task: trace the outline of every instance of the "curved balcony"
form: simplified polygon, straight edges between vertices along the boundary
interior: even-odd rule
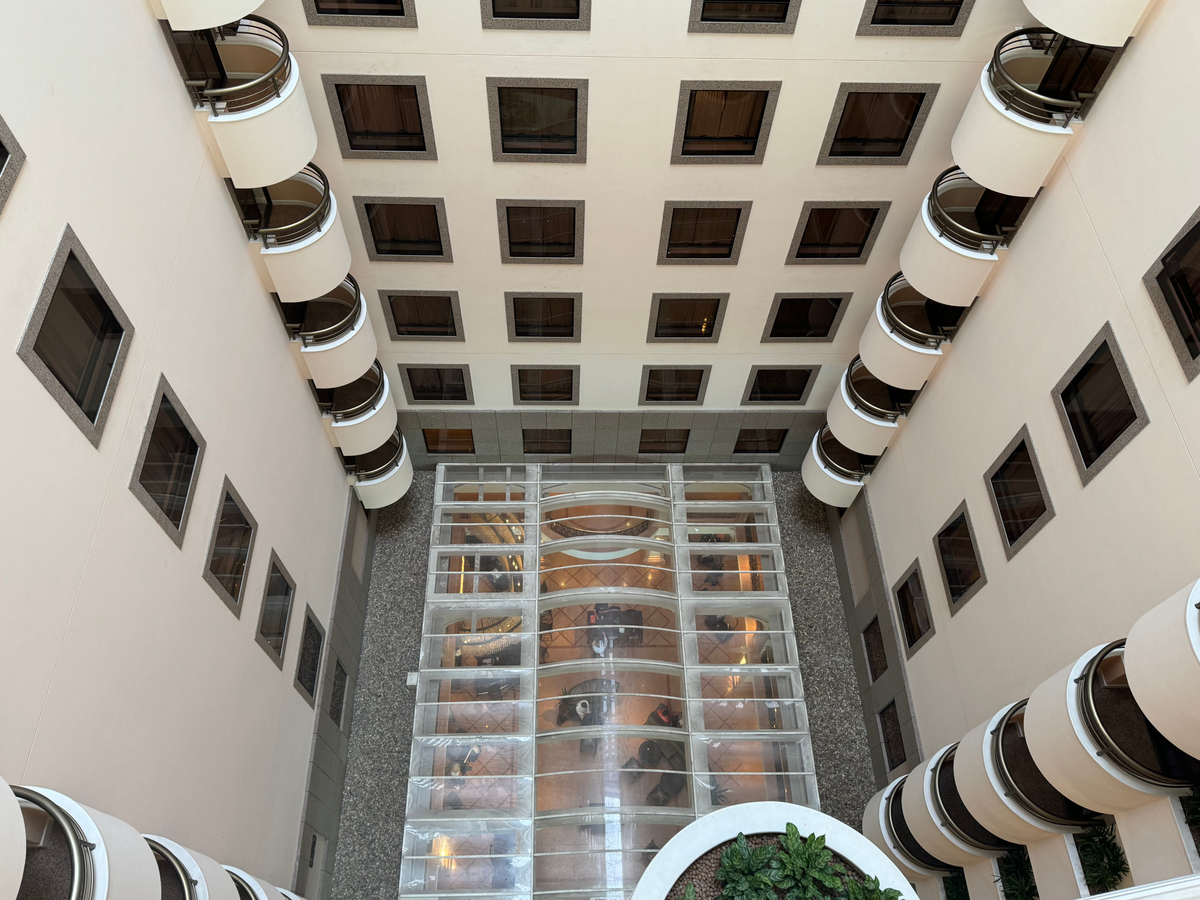
[[[802,465],[802,477],[809,492],[820,501],[829,505],[842,508],[849,507],[861,489],[863,481],[874,467],[877,457],[865,456],[850,449],[837,440],[826,425],[815,435]]]
[[[248,188],[277,183],[304,167],[317,150],[317,135],[295,58],[290,54],[287,36],[276,24],[258,15],[248,15],[230,24],[204,31],[176,31],[172,34],[186,73],[185,82],[198,108],[209,110],[208,125],[235,187]]]
[[[327,420],[334,441],[344,455],[355,456],[366,453],[383,444],[395,430],[397,422],[397,410],[391,398],[389,382],[380,362],[375,360],[368,371],[353,382],[336,388],[317,389],[318,403]]]
[[[968,176],[960,167],[954,166],[946,170],[936,179],[928,199],[930,218],[939,236],[960,248],[971,252],[992,254],[1008,244],[1017,229],[1030,198],[1003,194],[988,189]]]
[[[372,367],[378,350],[377,341],[367,313],[365,300],[354,278],[347,273],[339,286],[325,295],[304,302],[284,305],[283,310],[288,330],[294,340],[300,343],[300,353],[315,386],[320,389],[349,385],[364,376]]]
[[[1075,0],[1026,0],[1025,5],[1036,20],[1057,31],[1070,35],[1077,40],[1101,45],[1120,46],[1124,44],[1150,4],[1150,0],[1092,0],[1086,3],[1080,3]]]
[[[844,374],[827,411],[828,426],[838,441],[855,452],[870,456],[880,456],[898,430],[900,417],[906,414],[916,395],[915,391],[894,387],[876,377],[865,365],[860,357],[855,357]]]
[[[240,900],[283,900],[283,895],[271,884],[240,869],[225,865],[224,869],[236,887],[237,894]]]
[[[863,833],[913,880],[925,879],[948,873],[952,869],[952,865],[934,856],[918,841],[911,828],[906,814],[904,798],[906,787],[912,783],[919,802],[920,796],[919,782],[911,782],[911,776],[902,776],[891,783],[872,798],[864,812]]]
[[[1200,757],[1200,708],[1195,701],[1200,695],[1200,581],[1183,589],[1145,614],[1135,623],[1128,636],[1124,652],[1124,662],[1130,687],[1139,707],[1155,728],[1172,744],[1194,757]]]
[[[214,860],[163,837],[155,835],[143,835],[159,865],[163,897],[178,897],[189,900],[239,900],[238,892],[228,872]]]
[[[951,211],[958,212],[958,203],[971,203],[969,195],[957,193],[968,185],[942,180],[959,170],[952,168],[943,173],[935,183],[935,188],[921,205],[921,213],[914,221],[900,253],[900,264],[906,280],[919,293],[944,305],[956,307],[970,307],[998,260],[997,250],[1001,243],[997,236],[992,236],[989,245],[992,249],[971,249],[964,244],[971,241],[967,228],[950,216]],[[938,221],[934,219],[935,196],[938,188],[944,186],[948,191],[952,185],[955,191],[943,200],[937,199]],[[977,198],[982,194],[983,188],[975,184]],[[946,232],[951,232],[959,240],[952,240]]]
[[[217,28],[228,23],[243,19],[262,3],[257,0],[161,0],[162,7],[173,30],[198,31]]]
[[[406,443],[400,431],[396,429],[384,444],[369,452],[346,459],[347,471],[355,477],[355,491],[366,509],[378,508],[392,504],[404,496],[412,482],[413,470],[411,458],[408,453]]]
[[[891,278],[877,301],[874,314],[867,323],[859,344],[860,357],[869,369],[886,383],[903,389],[916,390],[921,388],[942,357],[941,343],[951,340],[964,313],[964,308],[944,305],[926,297],[910,285],[901,271]]]

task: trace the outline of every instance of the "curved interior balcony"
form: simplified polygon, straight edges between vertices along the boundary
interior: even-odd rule
[[[197,900],[206,896],[212,899],[235,896],[235,889],[231,883],[229,874],[217,861],[158,835],[143,835],[155,858],[161,881],[162,896],[180,898],[184,900]]]
[[[208,122],[234,184],[240,188],[272,184],[303,167],[316,151],[317,136],[294,56],[290,55],[288,37],[275,23],[253,13],[223,26],[208,29],[172,31],[172,37],[188,88],[198,109],[208,109]]]
[[[881,380],[866,367],[861,358],[856,356],[846,370],[827,410],[828,427],[840,443],[863,455],[880,456],[898,430],[900,417],[907,414],[916,396],[916,391],[893,386]]]
[[[874,467],[878,457],[861,455],[840,443],[826,424],[814,437],[802,465],[802,477],[807,488],[821,502],[837,507],[849,507],[862,487],[862,482]]]
[[[614,536],[638,537],[668,542],[672,540],[670,508],[646,503],[616,502],[562,503],[543,505],[539,534],[540,542],[545,543],[575,538]]]
[[[397,428],[381,446],[364,454],[346,457],[346,470],[356,478],[355,491],[366,509],[372,509],[389,505],[404,496],[412,482],[413,472],[411,459],[407,451],[406,442]]]
[[[926,297],[909,284],[901,271],[889,280],[877,302],[874,316],[870,318],[860,339],[860,357],[870,370],[888,384],[912,390],[921,388],[942,356],[940,345],[952,339],[965,312],[964,308],[945,305]]]
[[[395,429],[398,415],[390,394],[389,382],[380,362],[376,359],[366,373],[348,384],[333,388],[314,388],[318,404],[327,422],[335,443],[345,455],[356,455],[368,452],[383,444]]]
[[[154,857],[158,870],[160,886],[163,896],[184,898],[184,900],[196,900],[197,895],[196,889],[199,885],[191,867],[185,864],[181,855],[155,838],[146,837],[146,841]]]
[[[897,803],[913,839],[928,856],[951,866],[971,866],[986,858],[998,856],[1007,846],[976,823],[962,804],[951,772],[939,776],[939,769],[956,748],[952,745],[940,749],[915,767],[907,776]],[[956,807],[962,821],[974,833],[989,842],[992,846],[980,846],[977,840],[961,840],[957,825],[950,820],[944,807],[946,803]]]
[[[1030,201],[1029,197],[1010,196],[990,190],[972,179],[957,165],[941,173],[935,181],[928,202],[931,219],[939,236],[957,246],[976,253],[994,254],[999,248],[1007,245],[1017,230]]]
[[[336,288],[322,296],[299,303],[281,304],[285,324],[292,339],[299,342],[301,355],[314,385],[320,389],[347,386],[367,376],[376,360],[377,341],[367,313],[365,300],[353,276],[347,274]]]
[[[895,784],[894,788],[883,799],[883,818],[890,844],[906,864],[918,872],[948,873],[954,866],[930,854],[917,839],[909,825],[904,808],[904,792],[909,783],[910,776],[902,776]],[[919,792],[919,784],[913,784],[912,789]]]
[[[959,744],[955,744],[939,756],[931,766],[930,783],[934,820],[949,832],[957,842],[965,845],[980,855],[993,855],[1005,852],[1013,847],[1011,843],[993,833],[977,820],[964,803],[955,778],[955,762]]]
[[[1083,112],[1087,102],[1095,98],[1118,48],[1087,44],[1043,28],[1025,28],[1006,35],[996,46],[988,68],[988,76],[994,92],[1006,109],[1035,122],[1065,127]]]

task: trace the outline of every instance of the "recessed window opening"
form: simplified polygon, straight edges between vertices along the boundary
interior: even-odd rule
[[[475,454],[472,429],[423,429],[423,434],[428,454]]]
[[[875,617],[862,633],[866,660],[871,682],[875,683],[888,669],[884,642],[878,617]]]
[[[738,226],[742,212],[741,208],[710,208],[676,207],[673,212],[666,254],[667,258],[731,258]]]
[[[848,96],[828,155],[835,157],[898,157],[902,155],[925,97],[925,93],[891,92],[850,92]]]
[[[509,241],[509,256],[516,258],[568,258],[576,256],[575,242],[576,212],[574,207],[510,207],[505,208]]]
[[[340,727],[342,727],[348,676],[339,659],[335,661],[335,665],[331,692],[329,713],[334,722]]]
[[[1189,231],[1162,259],[1163,269],[1157,280],[1187,350],[1193,360],[1200,358],[1200,223]]]
[[[664,298],[659,299],[658,314],[654,333],[657,338],[712,338],[721,302],[719,298]]]
[[[525,454],[571,454],[571,429],[523,429],[523,445]]]
[[[414,401],[454,401],[459,402],[468,401],[469,397],[467,391],[464,370],[460,368],[410,367],[406,369]]]
[[[891,701],[878,715],[880,729],[886,762],[889,772],[904,764],[906,757],[898,712],[895,701]]]
[[[578,93],[577,89],[526,87],[501,87],[497,89],[500,120],[501,148],[504,153],[555,154],[577,154],[577,117]]]
[[[956,24],[964,0],[895,0],[878,0],[871,23],[877,25],[897,25],[943,27],[948,27]]]
[[[770,333],[770,338],[796,338],[827,337],[834,322],[842,302],[842,298],[783,297],[780,301]]]
[[[780,453],[788,433],[787,429],[750,429],[740,429],[734,448],[733,453],[738,454],[773,454]]]
[[[1107,339],[1098,348],[1061,393],[1061,399],[1079,452],[1085,467],[1091,466],[1138,418],[1132,401],[1126,389]]]
[[[120,348],[124,330],[80,262],[72,251],[68,257],[33,347],[34,351],[91,422],[96,422]]]
[[[813,370],[801,368],[773,369],[763,368],[757,371],[748,399],[751,402],[801,402]]]
[[[700,398],[700,392],[705,372],[701,369],[650,368],[648,374],[646,396],[648,402],[697,402]]]
[[[876,208],[839,207],[835,208],[814,208],[810,210],[803,234],[796,253],[796,258],[860,258],[880,210]]]
[[[218,515],[217,525],[208,570],[236,605],[240,604],[250,552],[254,535],[254,527],[231,492],[225,491]]]
[[[1027,442],[1022,440],[990,479],[990,484],[1003,524],[1006,541],[1012,547],[1041,517],[1048,509]]]
[[[493,16],[500,18],[579,19],[579,0],[492,0]]]
[[[423,151],[427,149],[424,135],[416,85],[362,84],[337,84],[335,86],[351,150],[396,151]]]
[[[317,13],[326,14],[361,15],[384,15],[401,16],[406,15],[403,0],[316,0]]]
[[[734,0],[705,0],[702,7],[701,22],[738,22],[781,23],[786,22],[790,0],[756,0],[749,2]]]
[[[191,489],[200,447],[167,395],[162,394],[138,481],[176,529],[181,526]]]
[[[315,699],[317,683],[324,637],[319,625],[310,616],[306,614],[298,665],[297,669],[296,680],[302,689],[311,697]]]
[[[914,569],[908,578],[895,590],[907,646],[911,648],[932,628],[927,600],[918,570]]]
[[[686,452],[690,429],[641,429],[638,454],[681,453]]]
[[[518,370],[518,392],[520,401],[537,402],[572,402],[574,395],[574,370],[570,368],[532,368]]]
[[[420,204],[366,203],[365,209],[376,253],[382,256],[391,255],[414,256],[444,256],[442,237],[439,225],[436,206]]]
[[[951,521],[935,538],[952,606],[960,602],[981,579],[983,575],[965,511]]]
[[[397,335],[403,336],[424,337],[444,336],[451,337],[458,336],[454,316],[451,296],[434,296],[394,294],[387,296]]]
[[[755,155],[768,97],[768,91],[695,90],[691,92],[682,148],[682,155],[703,156]]]
[[[8,150],[1,141],[0,143],[0,173],[2,173],[10,155]]]
[[[574,336],[575,328],[575,299],[570,297],[518,297],[513,297],[514,333],[518,337],[569,338]]]
[[[294,591],[293,585],[274,560],[270,567],[259,628],[259,635],[265,647],[281,660],[283,656]]]

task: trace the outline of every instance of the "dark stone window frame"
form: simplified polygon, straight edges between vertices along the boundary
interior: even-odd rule
[[[791,0],[785,21],[781,23],[725,22],[706,22],[701,20],[704,0],[692,0],[689,18],[688,33],[767,34],[792,35],[795,31],[802,0]]]
[[[174,543],[181,549],[189,518],[195,503],[206,446],[206,442],[195,423],[184,407],[164,374],[160,373],[148,414],[144,431],[130,481],[129,489]],[[197,454],[183,510],[178,528],[174,525],[140,482],[140,478],[149,448],[154,427],[164,395],[197,445]]]
[[[853,296],[853,292],[841,292],[828,291],[824,292],[779,292],[775,294],[768,313],[760,343],[827,343],[833,341],[844,318]],[[839,305],[827,335],[822,337],[773,337],[771,333],[783,301],[790,299],[835,299],[840,301]]]
[[[984,474],[984,480],[986,491],[1000,534],[1001,543],[1005,550],[1006,558],[1010,560],[1054,517],[1055,512],[1038,458],[1026,423],[1015,435]],[[993,487],[992,479],[1006,462],[1011,455],[1023,442],[1026,446],[1039,490],[1046,508],[1015,542],[1009,543],[1004,520]]]
[[[910,161],[935,101],[940,87],[938,83],[842,82],[838,89],[831,114],[818,156],[817,165],[844,166],[906,166]],[[829,156],[850,93],[921,93],[925,95],[914,120],[901,155],[896,157],[869,156],[853,157],[841,157]]]
[[[447,290],[399,289],[379,289],[378,293],[384,320],[387,326],[390,340],[396,342],[419,341],[436,342],[465,342],[465,333],[460,301],[459,292]],[[456,335],[403,335],[399,334],[389,298],[394,296],[449,297]]]
[[[558,407],[579,405],[581,365],[546,363],[536,364],[522,363],[510,365],[513,405],[535,407],[541,406]],[[519,370],[568,370],[572,371],[571,399],[559,401],[549,400],[525,400],[520,397]]]
[[[404,15],[377,15],[331,14],[317,12],[316,0],[301,0],[308,25],[313,26],[353,26],[374,27],[417,28],[417,0],[403,0]]]
[[[914,654],[926,645],[936,633],[937,629],[926,581],[918,557],[904,571],[903,575],[893,583],[890,594],[894,609],[895,620],[898,627],[898,642],[904,650],[906,660],[910,660]],[[910,646],[907,639],[902,608],[898,592],[915,572],[921,588],[929,620],[929,629]]]
[[[1150,423],[1150,419],[1137,391],[1134,382],[1116,338],[1111,322],[1106,322],[1068,369],[1051,392],[1052,402],[1062,425],[1070,452],[1083,486],[1087,485]],[[1085,464],[1075,438],[1068,414],[1062,400],[1062,393],[1101,345],[1107,342],[1123,386],[1129,398],[1136,418],[1113,443],[1089,466]]]
[[[394,262],[453,263],[453,256],[445,200],[439,197],[408,197],[375,195],[365,196],[354,195],[353,199],[356,215],[368,257],[371,261]],[[366,208],[367,204],[430,206],[435,207],[443,254],[434,255],[381,254],[376,251],[375,242],[368,218]]]
[[[406,363],[402,362],[397,365],[407,405],[415,407],[454,406],[469,406],[475,403],[469,365],[465,363],[450,362],[426,363]],[[442,369],[458,369],[462,370],[467,400],[414,400],[414,395],[408,372],[409,368]]]
[[[988,582],[980,548],[966,500],[964,498],[933,536],[933,545],[943,588],[945,592],[949,609],[952,617],[960,611]],[[980,576],[957,600],[953,599],[938,540],[939,536],[960,517],[964,518],[968,534],[979,570]]]
[[[673,201],[669,200],[664,202],[664,209],[657,260],[657,265],[737,265],[747,229],[754,201]],[[669,258],[667,254],[674,213],[675,209],[740,209],[741,213],[736,227],[730,256],[726,258]]]
[[[960,10],[954,24],[949,26],[876,24],[872,22],[879,0],[866,0],[862,15],[857,27],[856,36],[865,37],[943,37],[956,38],[962,35],[976,0],[963,0]]]
[[[0,143],[8,154],[7,158],[0,167],[0,212],[1,214],[26,159],[26,155],[12,132],[8,127],[2,117],[0,117]]]
[[[879,729],[880,739],[880,746],[882,750],[886,769],[889,774],[902,768],[908,761],[908,752],[903,740],[903,724],[900,719],[897,699],[893,698],[876,713],[875,718]],[[896,719],[896,736],[900,742],[898,748],[889,740],[888,729],[884,720],[885,716],[889,709],[894,711]],[[894,748],[899,751],[901,759],[893,761],[893,755],[889,750]]]
[[[509,343],[550,343],[581,343],[583,294],[578,292],[514,291],[504,292],[507,338]],[[573,334],[567,337],[522,336],[516,335],[515,298],[569,298],[574,301]]]
[[[348,724],[346,713],[348,705],[346,701],[353,696],[353,684],[351,675],[334,652],[331,649],[327,656],[327,669],[330,685],[328,706],[326,712],[339,730],[344,733]],[[333,715],[335,699],[338,699],[339,688],[338,683],[338,671],[342,674],[340,691],[341,695],[337,709],[338,715]],[[328,671],[332,665],[332,672]]]
[[[264,574],[259,616],[255,628],[255,640],[281,672],[288,647],[288,638],[294,625],[297,588],[296,581],[280,559],[276,550],[272,547]],[[266,608],[267,592],[270,586],[272,569],[277,569],[291,589],[287,618],[284,629],[282,645],[278,654],[261,634]]]
[[[698,407],[703,405],[710,380],[712,365],[682,365],[669,362],[660,363],[643,365],[641,375],[638,396],[638,406],[643,407]],[[647,399],[650,370],[673,369],[678,370],[701,371],[702,375],[696,400],[683,400],[663,401]]]
[[[343,159],[438,160],[431,111],[425,76],[354,74],[322,74],[321,78],[339,148]],[[340,100],[336,89],[337,85],[386,85],[411,86],[415,88],[426,151],[379,150],[356,150],[351,148]]]
[[[741,405],[751,407],[806,406],[822,367],[820,364],[762,364],[751,366],[749,376],[741,400]],[[750,399],[758,374],[762,370],[804,370],[809,372],[809,376],[799,400],[754,400]]]
[[[698,292],[655,292],[652,297],[646,343],[689,343],[714,344],[719,341],[723,323],[729,303],[730,293]],[[655,334],[662,301],[675,299],[717,300],[718,304],[712,327],[712,334],[707,337],[659,337]]]
[[[1200,357],[1193,359],[1185,343],[1170,307],[1169,302],[1158,281],[1164,269],[1163,261],[1188,234],[1200,224],[1200,209],[1197,209],[1163,249],[1155,258],[1154,263],[1145,274],[1142,280],[1188,382],[1195,380],[1200,373]]]
[[[300,631],[301,648],[297,655],[293,684],[297,691],[311,708],[316,709],[317,698],[320,694],[323,683],[324,668],[328,663],[330,655],[326,630],[310,606],[306,602],[305,612]],[[300,680],[300,668],[304,660],[303,644],[305,631],[308,622],[313,623],[320,635],[321,643],[316,663],[315,686],[311,695]],[[293,604],[295,599],[293,585]]]
[[[733,81],[685,80],[681,83],[671,155],[671,165],[710,164],[740,164],[759,165],[763,163],[782,85],[782,81]],[[695,91],[745,91],[766,92],[767,96],[754,155],[714,155],[710,156],[684,155],[682,151],[690,107],[691,95]]]
[[[520,199],[498,199],[496,203],[501,259],[502,264],[567,265],[582,265],[584,261],[584,250],[585,200],[542,200]],[[510,255],[510,248],[507,212],[508,207],[575,208],[574,256],[569,257],[514,257]],[[520,296],[534,296],[531,294],[520,294]]]
[[[589,79],[486,77],[486,84],[492,157],[494,162],[585,164],[587,155],[588,91]],[[576,89],[576,152],[572,154],[518,153],[505,153],[502,148],[499,96],[499,88],[533,88]],[[490,5],[491,0],[480,0]]]
[[[875,684],[886,674],[890,667],[887,657],[887,640],[883,637],[882,628],[878,614],[860,631],[860,636],[869,684]],[[881,668],[876,673],[874,664],[875,658],[875,649],[877,649],[882,658]],[[872,639],[867,636],[873,630],[874,635],[878,638],[878,649],[872,646]]]
[[[486,29],[529,30],[590,31],[591,11],[591,0],[579,0],[579,17],[574,19],[517,18],[513,17],[495,17],[492,0],[480,0],[482,28]]]
[[[891,205],[890,200],[863,200],[859,201],[805,201],[785,261],[785,265],[866,265],[879,236]],[[856,257],[832,258],[796,258],[797,253],[812,211],[816,209],[834,209],[836,208],[863,209],[876,208],[878,211],[860,255]],[[821,296],[832,296],[830,293]]]
[[[203,566],[202,577],[235,616],[240,619],[254,557],[254,548],[259,532],[258,522],[250,512],[248,506],[227,475],[225,475],[217,503],[212,532]],[[221,522],[221,515],[226,495],[231,496],[251,528],[251,535],[246,558],[246,569],[243,577],[240,596],[234,597],[230,594],[212,572],[210,567]]]
[[[94,447],[98,448],[135,332],[134,326],[108,286],[69,223],[64,230],[17,350],[18,356]],[[68,260],[72,253],[91,280],[124,332],[95,421],[91,420],[37,353],[34,348]]]

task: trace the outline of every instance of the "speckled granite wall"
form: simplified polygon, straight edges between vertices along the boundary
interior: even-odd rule
[[[876,789],[837,573],[824,506],[805,490],[799,471],[773,471],[773,475],[784,558],[799,653],[822,811],[860,830],[863,811]]]
[[[395,900],[397,893],[416,690],[406,685],[407,673],[418,669],[432,513],[435,472],[415,472],[412,488],[400,502],[379,512],[358,683],[355,688],[354,713],[333,882],[333,900]]]

